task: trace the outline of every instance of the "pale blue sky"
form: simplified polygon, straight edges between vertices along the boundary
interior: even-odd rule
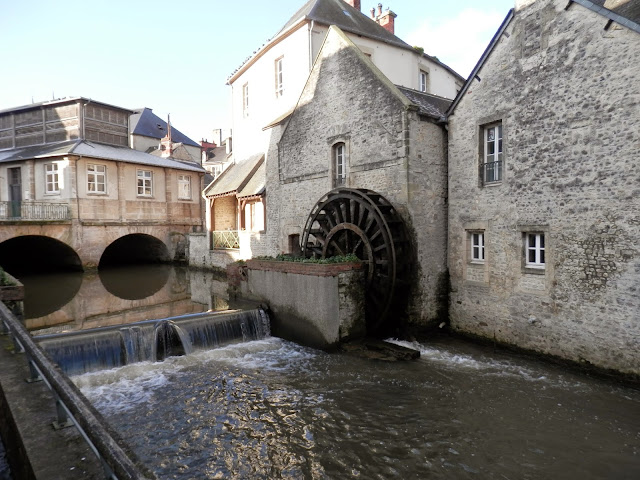
[[[0,82],[0,110],[39,101],[68,96],[83,96],[127,108],[148,107],[161,117],[171,114],[172,124],[197,142],[203,137],[211,138],[212,128],[229,128],[229,87],[225,85],[228,75],[269,38],[304,4],[306,0],[181,0],[0,0],[0,41],[4,44]],[[412,45],[423,46],[427,54],[434,55],[466,77],[513,4],[515,0],[391,0],[382,6],[396,12],[396,35]],[[380,2],[362,0],[362,9],[365,13]]]

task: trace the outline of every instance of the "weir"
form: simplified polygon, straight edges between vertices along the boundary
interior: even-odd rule
[[[145,321],[129,324],[91,329],[75,332],[51,335],[35,336],[34,339],[51,358],[68,375],[78,375],[83,373],[120,367],[132,363],[148,361],[152,362],[161,361],[172,356],[187,355],[195,351],[217,348],[228,344],[261,339],[270,335],[270,325],[268,316],[263,309],[258,308],[253,310],[218,313],[207,313]]]

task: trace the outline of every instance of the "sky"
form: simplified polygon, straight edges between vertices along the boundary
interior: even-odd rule
[[[172,125],[194,140],[212,139],[213,128],[230,128],[230,89],[225,80],[249,56],[275,34],[303,4],[306,0],[183,0],[179,2],[160,0],[0,0],[0,41],[3,46],[0,73],[0,110],[56,98],[79,96],[130,109],[148,107],[165,120],[170,113]],[[515,0],[392,0],[382,5],[396,13],[395,34],[412,46],[420,46],[466,78],[512,6]],[[367,14],[380,0],[362,0],[362,11]]]

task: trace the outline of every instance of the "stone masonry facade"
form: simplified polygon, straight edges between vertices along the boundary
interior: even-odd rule
[[[347,158],[347,187],[368,189],[381,193],[393,204],[405,221],[416,249],[417,265],[409,314],[412,322],[422,324],[434,320],[441,308],[440,299],[435,293],[446,274],[446,135],[442,126],[420,117],[415,108],[339,30],[331,28],[296,108],[286,126],[273,128],[271,147],[267,157],[268,208],[267,213],[267,236],[271,254],[290,251],[290,235],[301,235],[307,218],[319,198],[332,189],[332,147],[338,142],[344,142]]]
[[[567,0],[539,0],[517,10],[449,119],[449,267],[451,279],[450,319],[453,329],[539,352],[631,374],[640,374],[640,191],[638,155],[640,151],[640,34],[615,23],[606,26],[608,19],[576,3],[567,6]],[[487,184],[481,169],[487,147],[486,131],[497,124],[502,126],[502,178]],[[544,262],[532,269],[527,263],[528,234],[544,236]],[[484,234],[484,260],[474,260],[474,234]]]

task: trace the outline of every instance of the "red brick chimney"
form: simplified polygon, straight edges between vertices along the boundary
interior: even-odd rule
[[[388,31],[392,34],[395,34],[395,28],[394,23],[397,16],[396,14],[388,9],[384,13],[382,10],[382,3],[379,3],[377,13],[374,7],[371,10],[371,18]]]
[[[348,4],[359,11],[361,10],[361,1],[359,0],[344,0],[346,4],[347,3]]]

